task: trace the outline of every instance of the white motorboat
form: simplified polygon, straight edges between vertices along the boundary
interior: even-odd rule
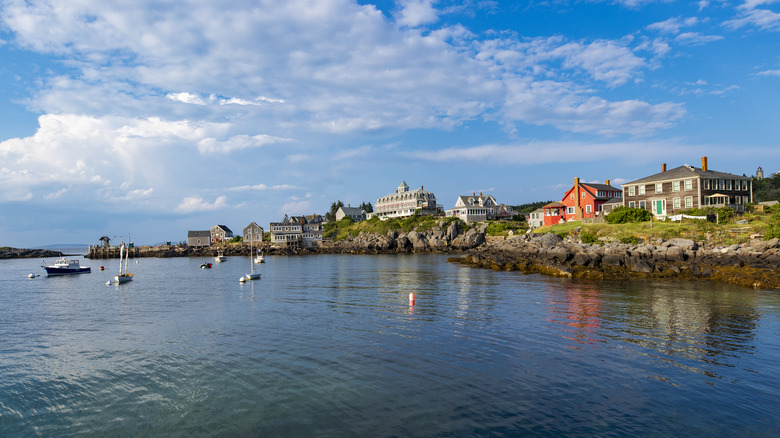
[[[257,265],[258,264],[264,263],[265,259],[265,258],[261,250],[259,248],[257,251],[257,254],[254,261]]]
[[[218,255],[214,258],[217,263],[218,261],[218,263],[226,261],[228,259],[223,255],[223,251],[218,251]]]
[[[87,273],[91,272],[91,267],[81,267],[78,260],[63,259],[59,259],[52,265],[47,266],[43,265],[42,266],[46,271],[47,275],[51,276],[60,275],[65,275]]]

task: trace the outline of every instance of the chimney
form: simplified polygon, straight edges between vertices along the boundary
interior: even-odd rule
[[[480,191],[480,197],[484,196],[483,195],[482,191],[481,193]]]
[[[475,192],[472,192],[472,196],[476,196]]]
[[[424,189],[422,185],[421,186],[421,190],[423,190]]]
[[[348,202],[348,208],[352,207],[351,206]]]
[[[666,163],[662,163],[661,168],[661,173],[666,172]]]
[[[606,179],[608,180],[605,180],[605,185],[609,186],[610,184],[610,180]]]
[[[701,167],[703,171],[707,171],[708,169],[708,165],[707,158],[706,156],[701,158],[702,164],[702,166]]]

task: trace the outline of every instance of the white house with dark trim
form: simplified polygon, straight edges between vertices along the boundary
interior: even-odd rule
[[[498,204],[495,198],[491,195],[483,195],[481,192],[478,197],[475,192],[470,196],[459,196],[456,202],[455,207],[446,211],[446,217],[456,217],[467,223],[485,221],[497,218],[497,210]]]

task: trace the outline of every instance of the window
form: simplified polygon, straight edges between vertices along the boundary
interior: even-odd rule
[[[629,189],[629,196],[634,196],[635,194],[635,186],[630,186]]]
[[[731,190],[732,188],[732,180],[726,180],[726,190]]]
[[[749,198],[746,196],[744,196],[743,199],[743,203],[746,204],[749,202]]]
[[[693,200],[692,196],[689,196],[685,197],[685,207],[688,208],[692,208],[693,206]]]
[[[672,186],[672,191],[675,192],[681,191],[680,190],[680,181],[673,181]]]
[[[574,200],[575,199],[575,195],[576,194],[572,193],[571,192],[570,199]]]
[[[646,201],[642,200],[640,201],[639,202],[639,208],[645,209],[646,207]]]
[[[692,190],[692,180],[690,179],[688,179],[684,181],[684,190],[688,191],[691,190]]]
[[[630,201],[629,204],[629,208],[635,208],[635,203],[634,201]]]
[[[592,211],[592,206],[590,205],[586,205],[586,213],[591,213]]]
[[[723,179],[719,179],[721,180],[718,180],[718,189],[720,190],[724,190],[725,188],[725,181]]]
[[[675,209],[679,209],[681,205],[680,199],[679,197],[675,197],[674,199],[673,197],[673,208]]]
[[[644,195],[645,193],[645,185],[640,185],[639,188],[639,195]]]
[[[655,193],[662,193],[662,183],[656,183],[655,186]]]
[[[582,194],[582,199],[585,199],[586,198],[586,194],[584,191]]]
[[[574,214],[575,212],[575,207],[567,207],[567,214]]]

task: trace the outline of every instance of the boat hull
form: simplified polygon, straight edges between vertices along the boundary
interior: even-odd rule
[[[48,276],[71,275],[75,274],[90,273],[91,269],[90,267],[70,268],[62,268],[48,267],[44,267]]]

